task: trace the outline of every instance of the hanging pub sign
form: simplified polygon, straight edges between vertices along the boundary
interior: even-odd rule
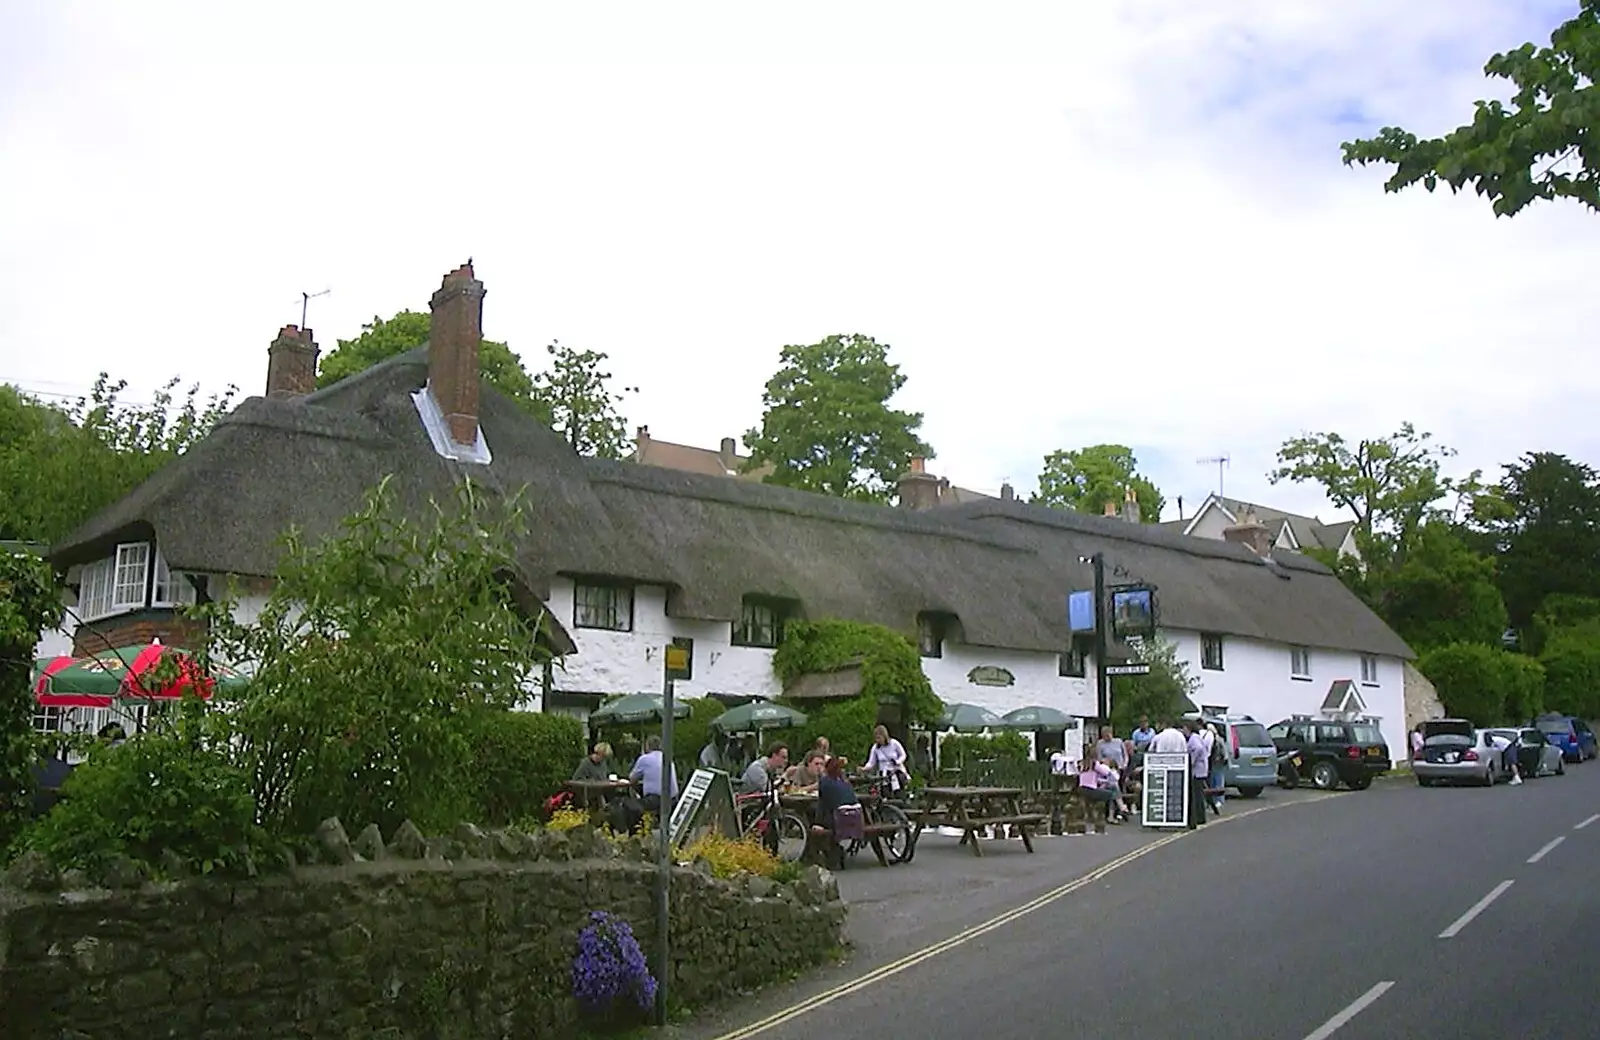
[[[1153,638],[1157,624],[1157,612],[1154,587],[1146,585],[1116,586],[1110,590],[1112,632],[1115,637],[1122,640],[1144,638]]]
[[[1077,633],[1082,632],[1086,633],[1095,631],[1095,617],[1094,594],[1090,589],[1069,592],[1067,600],[1067,612],[1070,631]]]

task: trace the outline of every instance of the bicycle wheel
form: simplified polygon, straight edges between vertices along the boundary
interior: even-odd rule
[[[881,840],[887,857],[892,863],[900,863],[908,861],[911,855],[911,839],[912,825],[910,819],[902,809],[892,804],[884,803],[879,806],[876,813],[877,823],[896,826],[896,830],[883,836]]]
[[[787,862],[796,862],[804,856],[809,838],[809,827],[803,819],[791,812],[783,812],[769,822],[769,848],[773,847],[775,834],[775,851],[780,860]]]

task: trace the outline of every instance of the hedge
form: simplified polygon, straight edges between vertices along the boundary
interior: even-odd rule
[[[564,715],[522,711],[486,712],[473,732],[479,822],[497,827],[539,814],[543,801],[562,788],[586,752],[580,720]]]
[[[1423,653],[1417,666],[1434,685],[1449,716],[1467,719],[1479,726],[1497,725],[1507,721],[1524,722],[1542,711],[1545,701],[1545,668],[1537,661],[1524,655],[1477,643],[1458,642]]]

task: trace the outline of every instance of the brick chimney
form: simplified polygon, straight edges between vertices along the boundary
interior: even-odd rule
[[[1265,525],[1261,524],[1252,510],[1245,510],[1240,514],[1236,523],[1225,528],[1222,533],[1224,540],[1246,546],[1259,556],[1270,557],[1273,539],[1270,531]]]
[[[292,399],[308,395],[316,389],[316,374],[319,350],[313,339],[312,329],[301,329],[295,325],[286,325],[270,345],[266,397],[278,399]]]
[[[645,461],[645,455],[651,439],[648,425],[641,425],[636,428],[634,461],[642,463]]]
[[[1012,485],[1007,482],[1002,484],[1000,491],[1000,500],[1007,502],[1015,501],[1015,492]]]
[[[737,452],[737,443],[735,438],[726,437],[721,439],[719,458],[724,470],[731,472],[737,472],[739,464]]]
[[[470,446],[477,443],[479,415],[479,350],[481,342],[482,303],[485,293],[484,284],[476,279],[470,261],[446,276],[430,301],[431,312],[428,383],[429,390],[445,421],[450,437],[457,445]]]
[[[898,503],[900,507],[916,510],[926,510],[938,507],[944,489],[949,482],[926,472],[926,459],[919,457],[910,459],[910,470],[898,480]]]
[[[1108,518],[1117,518],[1119,514],[1117,504],[1113,501],[1109,500],[1104,503],[1103,515]]]
[[[1131,487],[1125,490],[1125,498],[1121,513],[1123,519],[1128,522],[1137,524],[1142,522],[1142,518],[1140,508],[1135,491]]]

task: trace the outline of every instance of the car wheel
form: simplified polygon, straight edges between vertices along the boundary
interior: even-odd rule
[[[1360,791],[1368,789],[1371,785],[1372,781],[1371,777],[1363,777],[1353,781],[1349,784],[1352,790]]]
[[[1340,779],[1336,766],[1332,762],[1322,761],[1314,765],[1311,774],[1311,778],[1314,786],[1321,790],[1327,791],[1337,789]]]
[[[1238,788],[1241,798],[1251,799],[1259,797],[1263,793],[1264,787],[1253,787],[1243,786]]]
[[[1495,770],[1491,767],[1487,768],[1484,775],[1478,785],[1492,788],[1496,783]]]
[[[1418,785],[1422,787],[1430,787],[1434,786],[1434,780],[1430,778],[1418,776],[1417,779]]]
[[[1564,757],[1559,760],[1555,772],[1555,776],[1563,776],[1565,773],[1565,762]]]

